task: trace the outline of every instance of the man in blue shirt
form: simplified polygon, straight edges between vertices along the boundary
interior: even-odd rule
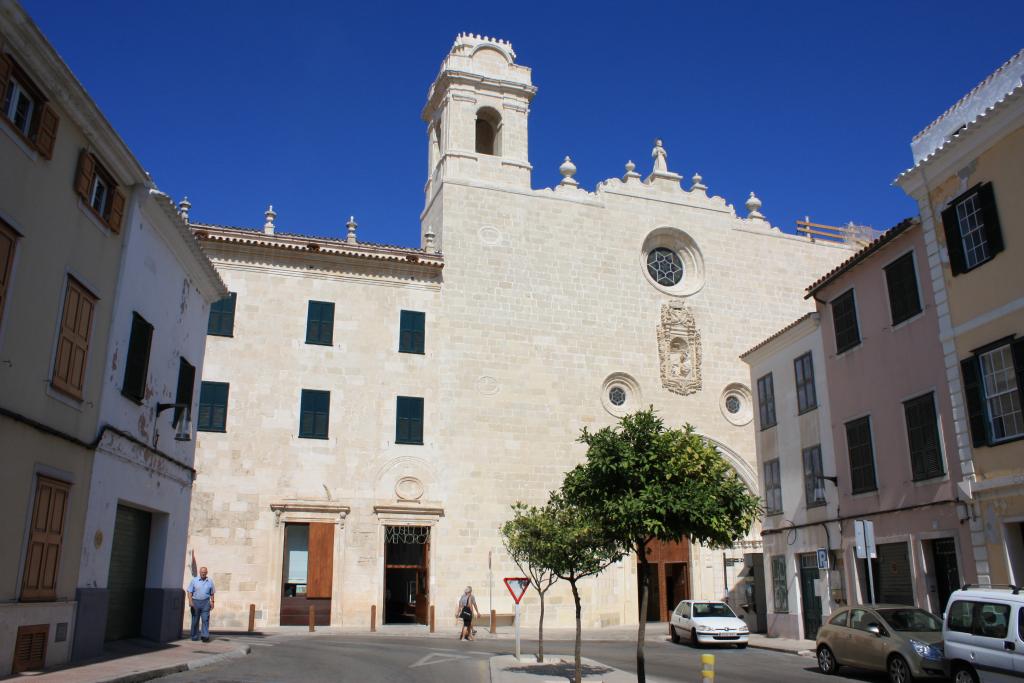
[[[210,612],[214,606],[214,600],[215,588],[212,580],[207,578],[208,570],[206,566],[199,568],[199,577],[193,577],[190,582],[187,591],[191,613],[191,641],[199,640],[201,635],[202,642],[209,642],[209,624]]]

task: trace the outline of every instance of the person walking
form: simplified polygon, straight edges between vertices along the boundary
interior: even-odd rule
[[[479,618],[479,613],[475,597],[472,593],[472,587],[468,585],[459,600],[456,617],[463,619],[463,625],[460,634],[460,640],[475,640],[474,635],[475,631],[472,626],[474,616]]]
[[[192,578],[187,589],[188,598],[191,611],[191,641],[197,641],[201,638],[202,642],[209,642],[209,627],[210,611],[214,608],[215,594],[214,583],[208,577],[208,570],[206,566],[199,568],[199,576]]]

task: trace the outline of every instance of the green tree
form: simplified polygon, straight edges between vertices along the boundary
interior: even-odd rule
[[[579,507],[590,510],[606,534],[625,549],[636,554],[640,564],[640,614],[637,642],[637,681],[645,683],[644,640],[649,589],[648,544],[652,541],[678,541],[685,537],[711,547],[729,546],[746,535],[761,511],[760,499],[750,492],[715,447],[686,424],[683,430],[667,428],[652,408],[624,416],[617,426],[591,432],[584,428],[578,440],[588,446],[586,461],[567,473],[562,489],[566,498]]]
[[[546,508],[528,507],[520,501],[512,506],[513,518],[505,523],[501,528],[504,547],[523,574],[527,576],[538,593],[540,600],[540,611],[537,661],[544,662],[544,642],[545,594],[552,585],[558,581],[558,577],[550,567],[551,561],[552,543],[555,539],[551,529],[552,522]]]

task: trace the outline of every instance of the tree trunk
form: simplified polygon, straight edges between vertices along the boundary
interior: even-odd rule
[[[576,624],[574,666],[575,664],[574,683],[581,683],[582,676],[581,653],[581,602],[575,579],[570,581],[575,602]]]
[[[538,641],[538,662],[543,663],[544,661],[544,652],[543,629],[545,611],[544,592],[539,592],[540,602],[540,615]]]
[[[649,564],[646,557],[646,542],[639,544],[638,555],[640,562],[640,576],[641,586],[639,622],[637,640],[636,662],[637,666],[637,683],[645,683],[645,657],[644,653],[645,631],[647,617],[649,594]]]

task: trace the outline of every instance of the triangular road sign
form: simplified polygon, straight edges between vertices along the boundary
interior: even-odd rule
[[[523,577],[508,577],[503,579],[515,602],[518,605],[530,584],[530,579]]]

